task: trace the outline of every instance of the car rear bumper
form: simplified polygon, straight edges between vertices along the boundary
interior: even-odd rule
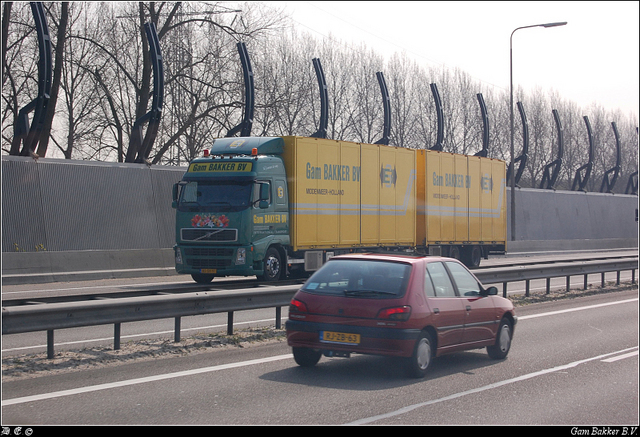
[[[407,357],[412,355],[415,343],[421,331],[417,329],[408,329],[385,327],[370,327],[290,320],[285,323],[286,328],[288,345],[292,347],[306,347],[328,351],[328,350],[356,353],[392,356],[402,356]],[[328,331],[360,335],[360,341],[357,345],[341,343],[332,343],[319,341],[321,331]]]

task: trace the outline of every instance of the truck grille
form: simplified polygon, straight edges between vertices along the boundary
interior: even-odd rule
[[[190,257],[225,257],[230,258],[233,254],[233,249],[229,248],[184,248],[185,256]]]
[[[203,242],[222,241],[228,242],[231,241],[237,241],[237,229],[211,229],[189,228],[183,228],[181,231],[181,241]]]
[[[199,269],[222,269],[227,268],[231,265],[231,261],[234,251],[232,248],[223,248],[199,247],[197,248],[185,248],[184,251],[186,264],[192,268]]]
[[[190,267],[198,269],[205,268],[210,268],[221,269],[229,267],[231,264],[231,259],[213,259],[205,258],[201,259],[199,258],[193,259],[187,258],[186,262]]]

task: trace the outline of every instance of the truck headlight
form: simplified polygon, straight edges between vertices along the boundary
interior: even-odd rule
[[[237,252],[236,261],[236,265],[238,265],[245,264],[246,258],[246,250],[243,248],[238,248]]]

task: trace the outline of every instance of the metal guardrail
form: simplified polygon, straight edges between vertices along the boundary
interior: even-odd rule
[[[128,298],[118,298],[66,303],[55,303],[28,305],[2,308],[2,335],[32,332],[47,331],[47,358],[54,358],[53,330],[109,324],[114,324],[114,349],[120,349],[120,329],[121,323],[171,318],[175,319],[174,341],[180,342],[181,317],[228,312],[227,334],[233,334],[233,312],[238,311],[267,308],[276,308],[276,328],[280,328],[281,320],[281,307],[287,306],[300,285],[282,287],[274,286],[224,292],[217,291],[213,292],[208,291],[179,294],[170,294]],[[618,271],[617,279],[619,284],[621,271],[632,270],[632,282],[635,283],[635,271],[638,267],[638,257],[608,261],[599,261],[564,263],[503,268],[491,268],[477,270],[473,272],[483,284],[503,284],[503,293],[506,298],[508,282],[527,281],[526,294],[529,295],[529,281],[537,279],[547,279],[547,292],[549,292],[550,278],[567,277],[567,289],[570,276],[584,275],[586,289],[588,274],[601,274],[602,285],[604,285],[604,273]]]
[[[175,319],[174,338],[176,342],[180,341],[181,317],[228,312],[228,334],[232,334],[233,326],[233,312],[238,311],[276,307],[276,328],[280,328],[281,307],[289,305],[291,299],[300,286],[259,288],[224,292],[217,291],[213,292],[208,291],[177,294],[170,294],[139,297],[105,299],[66,303],[53,303],[29,305],[2,308],[2,335],[31,332],[47,331],[47,356],[53,359],[53,330],[110,324],[114,324],[114,349],[120,349],[120,329],[121,323],[171,318]]]
[[[505,268],[491,268],[473,271],[477,278],[484,284],[503,284],[503,296],[507,298],[507,283],[526,281],[525,294],[528,298],[530,291],[530,280],[547,279],[546,293],[550,293],[550,279],[560,277],[566,277],[566,289],[570,290],[570,277],[575,276],[584,276],[584,289],[588,286],[587,279],[589,274],[601,274],[601,286],[605,285],[605,272],[617,272],[617,284],[620,284],[620,271],[632,271],[632,283],[635,283],[635,271],[638,267],[638,257],[620,258],[621,259],[574,262],[563,262],[546,265],[530,265]]]

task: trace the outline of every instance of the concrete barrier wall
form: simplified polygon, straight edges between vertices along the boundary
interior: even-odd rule
[[[29,157],[16,157],[2,156],[2,252],[71,251],[149,249],[171,248],[175,240],[175,211],[171,206],[172,185],[181,178],[186,168],[154,166],[139,164],[107,163],[48,159],[40,159],[36,161]]]
[[[101,250],[69,251],[51,252],[47,251],[37,252],[15,252],[2,254],[2,285],[10,285],[32,283],[67,282],[71,281],[176,275],[173,249],[169,248],[161,249]]]
[[[602,193],[593,193],[515,188],[516,232],[515,241],[544,240],[592,240],[615,239],[638,239],[637,211],[638,207],[638,196]],[[511,213],[510,192],[507,188],[507,200],[508,218]],[[511,234],[511,223],[508,219],[508,239]]]
[[[22,282],[41,282],[175,274],[172,249],[175,239],[175,212],[171,206],[171,188],[180,179],[186,168],[60,160],[2,156],[2,282],[6,284]],[[610,249],[620,247],[634,247],[638,246],[637,196],[527,189],[516,189],[516,241],[509,242],[508,250],[515,253],[560,250]],[[510,189],[507,193],[508,218],[510,213]]]

